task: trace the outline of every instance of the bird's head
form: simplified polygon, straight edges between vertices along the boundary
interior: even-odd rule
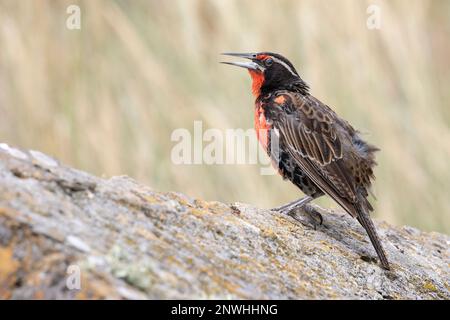
[[[261,52],[259,53],[222,53],[225,55],[248,59],[251,61],[237,62],[222,62],[222,63],[236,66],[246,68],[249,72],[252,79],[252,91],[256,98],[262,94],[264,94],[279,89],[286,89],[295,84],[302,84],[307,91],[308,87],[301,79],[291,62],[280,54],[265,52]]]

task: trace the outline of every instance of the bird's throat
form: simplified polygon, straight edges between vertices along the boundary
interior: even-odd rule
[[[257,98],[260,95],[261,91],[261,86],[263,85],[264,81],[264,75],[261,71],[249,70],[248,70],[252,79],[252,91],[253,95]]]

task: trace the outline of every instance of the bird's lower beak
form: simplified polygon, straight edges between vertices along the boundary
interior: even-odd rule
[[[259,70],[259,65],[253,62],[222,62],[220,63],[232,65],[245,68],[251,70]]]
[[[220,63],[232,65],[245,68],[251,70],[260,70],[261,69],[259,65],[255,62],[251,61],[247,62],[222,62]],[[250,53],[222,53],[222,55],[225,55],[237,57],[244,58],[252,60],[252,59],[256,59],[256,54]]]

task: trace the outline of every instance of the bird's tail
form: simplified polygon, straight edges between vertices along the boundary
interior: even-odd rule
[[[390,270],[390,266],[385,252],[383,248],[374,224],[369,215],[368,211],[361,205],[357,205],[356,208],[358,213],[357,218],[360,223],[365,229],[376,252],[381,262],[381,264],[385,269]]]

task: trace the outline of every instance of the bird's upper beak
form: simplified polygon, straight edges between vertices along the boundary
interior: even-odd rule
[[[222,53],[222,55],[226,55],[231,56],[243,58],[252,60],[253,61],[243,62],[222,62],[220,63],[232,65],[245,68],[250,70],[254,70],[263,71],[262,67],[257,63],[255,62],[256,60],[257,54],[253,53]]]

